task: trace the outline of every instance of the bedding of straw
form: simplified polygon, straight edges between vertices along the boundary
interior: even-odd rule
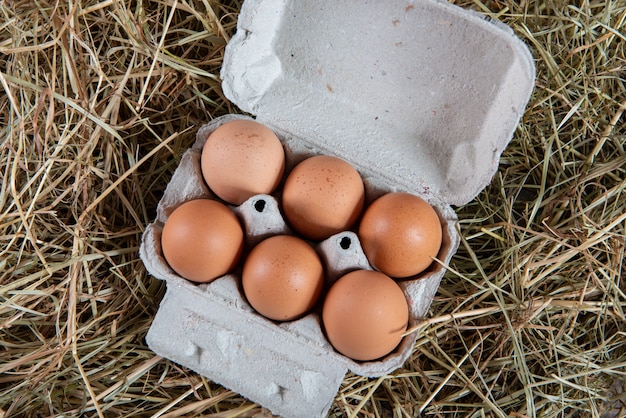
[[[240,3],[205,0],[126,1],[122,0],[3,0],[0,9],[0,417],[42,417],[46,416],[269,417],[265,409],[197,374],[151,353],[144,340],[166,286],[147,274],[137,254],[143,229],[154,219],[155,207],[181,156],[194,140],[195,129],[213,117],[239,111],[221,94],[219,72],[225,44],[234,32]],[[537,65],[536,87],[524,116],[491,184],[472,202],[457,209],[462,240],[419,335],[413,354],[400,370],[375,380],[347,374],[331,409],[332,417],[626,417],[626,281],[624,263],[626,240],[626,0],[515,0],[455,1],[509,25],[531,49]]]

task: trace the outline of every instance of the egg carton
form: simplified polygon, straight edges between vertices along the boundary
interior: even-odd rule
[[[368,1],[245,0],[239,16],[237,31],[227,46],[221,76],[226,97],[278,134],[286,153],[286,175],[301,160],[319,154],[338,156],[352,163],[364,180],[367,204],[386,192],[407,191],[427,200],[435,209],[443,225],[443,246],[428,271],[399,283],[407,298],[410,314],[409,329],[423,320],[459,242],[454,206],[470,202],[489,182],[527,104],[534,82],[534,64],[526,46],[505,26],[444,2],[429,0],[372,2]],[[145,231],[139,253],[149,273],[167,282],[167,289],[146,339],[152,351],[187,367],[260,404],[279,415],[290,417],[325,417],[347,372],[375,378],[395,371],[410,356],[418,332],[407,333],[395,351],[377,361],[353,361],[335,351],[324,336],[319,304],[307,316],[292,322],[275,322],[258,315],[246,301],[240,282],[241,268],[208,284],[195,284],[180,277],[165,263],[160,246],[161,231],[170,213],[181,203],[195,198],[215,198],[201,176],[200,153],[208,134],[225,122],[250,116],[225,115],[200,128],[194,145],[184,154],[158,206],[155,220]],[[272,195],[256,195],[239,206],[230,206],[245,227],[247,251],[264,237],[291,232],[282,215],[279,190]],[[327,287],[342,274],[357,268],[371,269],[354,231],[344,231],[314,245],[325,265]]]

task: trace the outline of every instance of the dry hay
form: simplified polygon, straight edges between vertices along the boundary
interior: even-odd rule
[[[262,408],[200,376],[154,355],[143,342],[165,286],[147,274],[136,253],[143,229],[154,218],[155,207],[183,151],[192,143],[195,129],[211,117],[238,111],[221,95],[218,77],[224,45],[234,30],[239,4],[205,0],[123,1],[118,0],[53,2],[43,0],[0,2],[0,412],[0,416],[209,416],[268,416]],[[401,370],[375,380],[347,374],[331,411],[332,416],[395,417],[483,417],[526,416],[559,417],[625,416],[626,359],[624,257],[626,233],[626,129],[623,115],[626,110],[626,1],[475,1],[455,2],[509,24],[530,47],[537,62],[537,85],[524,117],[492,183],[474,201],[458,209],[463,240],[423,325],[413,354]]]

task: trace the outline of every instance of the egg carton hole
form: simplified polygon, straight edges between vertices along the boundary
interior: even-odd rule
[[[257,212],[262,213],[265,209],[266,205],[266,201],[262,199],[258,199],[260,200],[255,201],[253,205]]]

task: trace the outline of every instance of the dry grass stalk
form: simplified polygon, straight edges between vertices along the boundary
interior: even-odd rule
[[[44,0],[0,2],[0,337],[0,416],[240,416],[269,416],[260,407],[198,375],[153,355],[143,341],[165,286],[147,275],[136,254],[144,225],[153,220],[156,205],[183,151],[193,142],[194,129],[212,117],[237,111],[221,94],[218,75],[224,46],[234,31],[239,2],[177,0],[127,2],[119,0],[52,2]],[[378,380],[347,375],[330,415],[374,417],[454,416],[525,417],[625,416],[626,347],[624,254],[626,246],[626,1],[618,0],[560,1],[471,1],[455,2],[509,24],[532,49],[538,67],[537,85],[525,115],[491,185],[474,201],[458,210],[464,242],[449,268],[428,318],[420,327],[414,354],[401,369]]]

